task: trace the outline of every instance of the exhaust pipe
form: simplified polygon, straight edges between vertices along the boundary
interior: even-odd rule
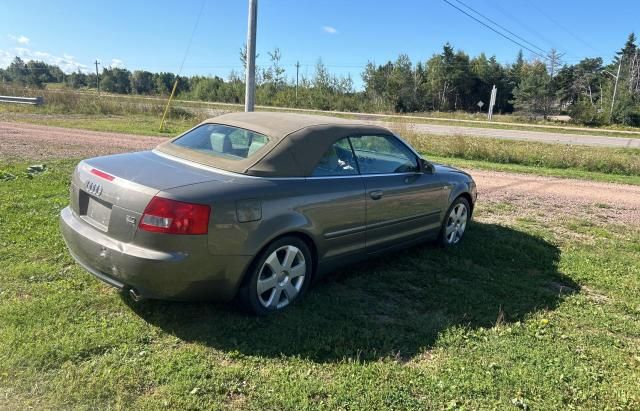
[[[129,291],[129,295],[132,299],[133,301],[138,302],[144,299],[138,292],[138,291],[133,288],[130,288]]]

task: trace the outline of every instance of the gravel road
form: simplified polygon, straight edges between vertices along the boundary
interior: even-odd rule
[[[143,150],[156,146],[166,138],[91,131],[9,122],[0,122],[0,160],[8,158],[22,160],[35,161],[70,158],[89,157],[126,151]]]
[[[484,201],[509,203],[522,213],[534,212],[568,218],[599,218],[606,221],[640,225],[640,186],[607,183],[499,172],[476,170],[469,170],[477,182],[480,199]],[[79,158],[129,151],[150,149],[166,138],[89,131],[9,122],[0,122],[0,165],[9,159],[38,162],[54,159]]]

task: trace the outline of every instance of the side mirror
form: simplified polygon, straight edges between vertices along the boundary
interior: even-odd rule
[[[435,173],[435,168],[432,163],[431,163],[423,158],[420,158],[421,168],[424,173],[433,174]]]

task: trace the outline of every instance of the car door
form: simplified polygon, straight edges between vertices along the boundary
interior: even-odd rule
[[[311,176],[306,179],[307,192],[313,193],[313,198],[308,201],[304,211],[318,231],[317,236],[319,240],[318,251],[320,259],[329,259],[355,253],[361,253],[365,250],[366,206],[364,184],[361,177],[358,173],[356,162],[347,137],[335,142],[327,151],[316,166]]]
[[[440,214],[445,206],[448,192],[447,187],[436,175],[423,171],[417,155],[395,136],[389,135],[375,135],[350,137],[351,142],[365,187],[366,219],[366,248],[368,252],[375,252],[400,243],[432,234],[440,228]]]

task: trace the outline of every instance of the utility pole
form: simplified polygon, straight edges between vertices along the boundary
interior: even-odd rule
[[[619,66],[617,71],[617,75],[615,77],[614,89],[612,98],[612,102],[610,112],[610,117],[609,122],[612,118],[615,101],[616,96],[617,92],[618,82],[620,74],[622,62],[624,58],[624,54],[620,57]]]
[[[100,64],[96,58],[95,64],[96,68],[96,82],[98,96],[100,94],[99,79],[98,65]]]
[[[295,96],[295,100],[296,108],[298,105],[298,93],[299,75],[299,70],[300,64],[298,60],[296,63],[296,81]]]
[[[245,112],[250,112],[254,111],[255,101],[255,69],[256,47],[257,6],[258,0],[249,0],[248,20],[247,49],[246,62],[247,60],[246,81],[245,104]]]

